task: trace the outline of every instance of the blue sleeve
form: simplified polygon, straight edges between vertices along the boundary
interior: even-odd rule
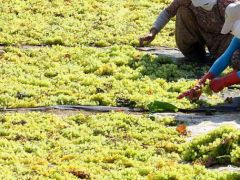
[[[222,56],[219,57],[212,66],[209,71],[210,72],[216,77],[217,76],[225,70],[230,63],[234,52],[238,49],[240,48],[240,39],[239,39],[235,37],[234,37],[231,42],[229,46]]]

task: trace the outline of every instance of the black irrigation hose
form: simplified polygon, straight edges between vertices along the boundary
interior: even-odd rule
[[[214,107],[208,107],[193,109],[180,109],[179,112],[186,113],[203,113],[210,114],[218,112],[227,113],[234,112],[238,112],[240,111],[240,107],[236,107],[222,106],[218,106]]]
[[[60,110],[73,110],[80,111],[99,112],[109,112],[113,111],[120,112],[129,112],[144,113],[149,112],[148,110],[140,108],[117,107],[107,106],[89,106],[71,105],[58,105],[54,106],[45,106],[29,108],[0,108],[0,112],[8,112],[27,111],[41,111]],[[240,108],[237,106],[233,106],[225,105],[227,106],[222,105],[222,106],[209,107],[205,107],[194,109],[178,109],[178,112],[187,113],[205,113],[210,114],[216,112],[236,112],[240,111]]]

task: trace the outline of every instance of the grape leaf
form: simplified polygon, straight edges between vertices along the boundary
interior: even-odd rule
[[[178,108],[175,106],[169,103],[165,102],[157,101],[153,101],[155,102],[151,102],[148,106],[149,111],[152,112],[176,112],[178,111]]]

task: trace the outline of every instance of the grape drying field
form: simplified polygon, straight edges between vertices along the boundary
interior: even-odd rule
[[[168,59],[136,50],[138,43],[138,38],[148,32],[151,25],[159,13],[170,0],[47,0],[0,0],[0,44],[4,47],[0,57],[0,106],[2,110],[10,108],[32,108],[42,106],[66,105],[113,106],[136,108],[153,111],[164,111],[167,107],[152,107],[153,102],[159,102],[174,105],[174,109],[168,106],[166,110],[177,111],[181,109],[193,109],[203,105],[215,105],[224,101],[220,95],[210,94],[205,90],[204,99],[191,103],[188,99],[176,100],[178,95],[193,85],[196,81],[210,67],[188,63],[177,64]],[[1,112],[0,117],[0,179],[132,179],[240,179],[240,172],[222,172],[207,169],[214,165],[228,165],[240,166],[240,131],[234,127],[226,126],[218,128],[208,133],[188,141],[189,133],[185,126],[172,117],[150,117],[148,113],[139,115],[116,112],[94,114],[88,113],[60,116],[53,113],[41,112],[15,112],[11,113]],[[174,47],[174,18],[157,37],[153,42],[153,46],[165,46]],[[33,45],[42,47],[22,49],[21,45]]]

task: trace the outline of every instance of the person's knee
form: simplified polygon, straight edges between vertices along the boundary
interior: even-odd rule
[[[231,62],[232,66],[234,70],[240,70],[240,50],[236,50],[238,51],[235,51],[232,57]]]
[[[176,21],[175,36],[177,46],[183,54],[188,53],[192,53],[192,51],[196,49],[198,50],[198,48],[192,46],[196,45],[200,44],[200,45],[204,46],[204,45],[201,35],[199,31],[199,27],[198,26],[194,15],[193,14],[191,9],[187,7],[182,6],[178,9]]]
[[[200,43],[194,43],[196,44],[192,44],[191,49],[190,47],[188,52],[182,52],[186,58],[190,61],[197,62],[202,62],[202,63],[206,61],[206,54],[205,47],[199,44]]]

